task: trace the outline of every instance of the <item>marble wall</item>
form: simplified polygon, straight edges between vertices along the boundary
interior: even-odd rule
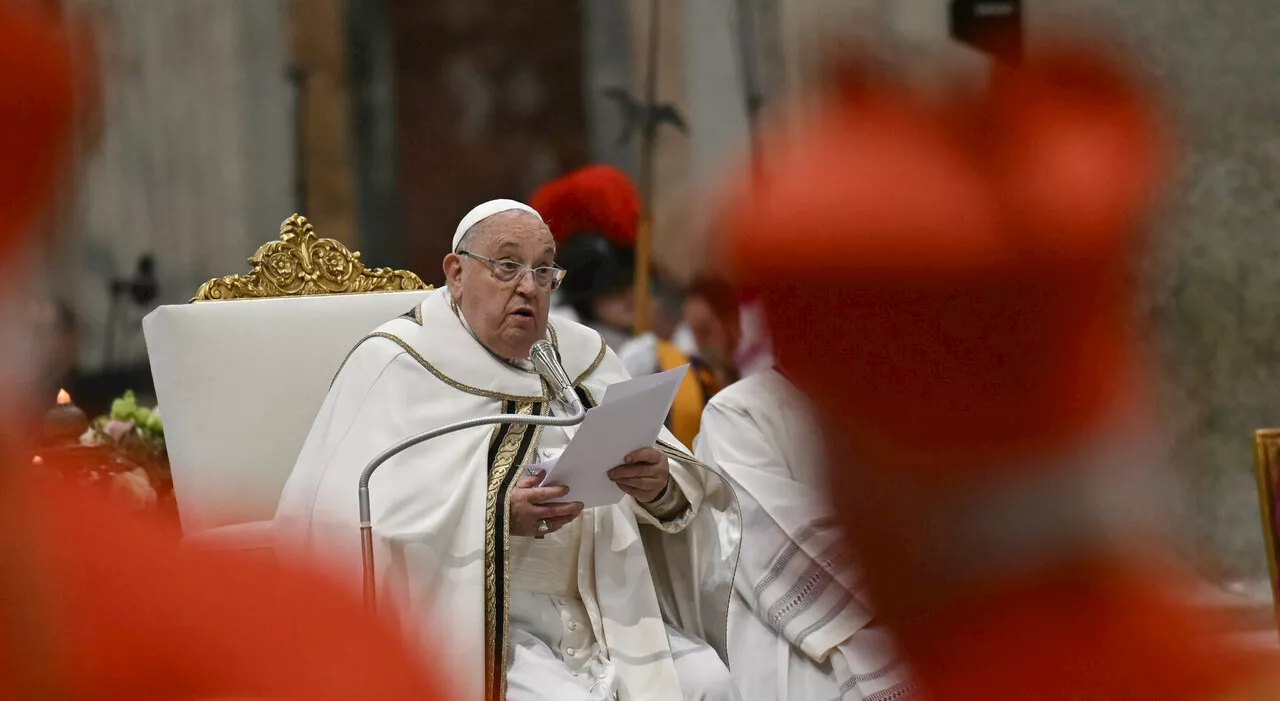
[[[1187,488],[1184,518],[1201,556],[1220,563],[1231,575],[1265,577],[1265,561],[1251,465],[1251,434],[1256,428],[1280,426],[1280,351],[1275,320],[1280,319],[1280,72],[1280,4],[1269,0],[1127,0],[1123,4],[1101,0],[1026,0],[1033,44],[1053,27],[1088,26],[1102,29],[1127,48],[1163,95],[1180,140],[1181,161],[1172,176],[1165,209],[1154,230],[1149,303],[1166,383],[1162,400],[1166,428],[1173,439],[1173,458]]]

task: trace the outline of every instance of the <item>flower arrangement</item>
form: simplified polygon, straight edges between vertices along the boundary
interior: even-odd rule
[[[81,483],[104,486],[114,496],[140,509],[160,511],[176,518],[177,514],[160,410],[139,405],[134,392],[128,391],[113,402],[109,414],[97,417],[75,438],[67,438],[67,430],[72,427],[83,428],[87,421],[65,392],[60,392],[58,406],[47,415],[45,421],[46,445],[33,462],[52,468],[62,478],[70,477]]]
[[[96,418],[87,434],[81,437],[82,443],[86,440],[95,440],[91,434],[108,438],[116,443],[129,442],[136,442],[138,448],[145,450],[152,458],[166,455],[163,425],[159,408],[139,407],[135,394],[131,390],[113,401],[109,415]]]

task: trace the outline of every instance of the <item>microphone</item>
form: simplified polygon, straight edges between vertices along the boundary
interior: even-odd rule
[[[557,359],[554,347],[550,341],[544,339],[536,342],[532,347],[530,353],[530,359],[536,367],[538,373],[547,384],[553,396],[565,405],[571,411],[576,412],[580,410],[581,404],[569,378]]]

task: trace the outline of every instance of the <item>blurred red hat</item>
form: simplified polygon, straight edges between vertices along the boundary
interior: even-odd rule
[[[578,169],[545,184],[532,195],[529,203],[542,217],[559,244],[579,234],[595,234],[603,236],[616,246],[627,248],[634,246],[640,214],[640,204],[636,188],[626,174],[616,168],[605,165],[592,165]]]
[[[856,80],[766,155],[763,182],[743,181],[731,191],[716,233],[737,279],[754,283],[765,306],[776,354],[794,381],[817,403],[826,431],[833,504],[857,551],[878,616],[889,623],[926,696],[942,699],[1227,699],[1222,690],[1254,683],[1265,669],[1210,636],[1217,623],[1183,605],[1182,574],[1145,550],[1143,525],[1115,526],[1096,495],[1117,496],[1117,510],[1140,511],[1123,489],[1113,493],[1110,478],[1142,467],[1143,459],[1126,450],[1141,397],[1138,329],[1131,265],[1163,157],[1156,115],[1139,89],[1112,64],[1086,51],[1052,51],[996,78],[979,98],[930,105],[900,86]]]
[[[1005,464],[1073,436],[1114,408],[1137,385],[1130,252],[1155,183],[1161,158],[1156,118],[1143,96],[1112,64],[1083,52],[1059,50],[999,78],[981,99],[929,105],[898,85],[862,83],[849,87],[765,157],[769,167],[759,182],[746,179],[731,190],[716,227],[737,281],[749,282],[766,307],[778,359],[820,403],[839,410],[843,434],[856,442],[862,459],[932,472]]]
[[[72,46],[63,27],[46,13],[0,3],[0,259],[4,258],[51,196],[60,168],[68,154],[74,111]]]

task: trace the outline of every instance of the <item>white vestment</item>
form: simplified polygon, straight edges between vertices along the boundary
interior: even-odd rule
[[[393,609],[408,631],[421,637],[440,666],[454,673],[461,699],[504,699],[509,673],[538,666],[538,655],[552,655],[577,694],[596,686],[623,699],[683,699],[678,660],[692,637],[709,642],[723,658],[736,543],[737,506],[731,489],[664,432],[660,440],[671,461],[671,476],[688,506],[662,521],[627,496],[614,506],[589,510],[539,547],[559,546],[545,569],[522,567],[541,560],[526,551],[534,541],[509,534],[507,496],[524,465],[534,463],[568,442],[564,430],[506,423],[463,430],[419,445],[386,462],[370,481],[378,599],[381,610]],[[409,313],[380,327],[353,350],[335,379],[283,493],[275,522],[282,550],[293,549],[326,562],[358,588],[361,574],[356,489],[361,470],[382,450],[414,434],[462,419],[504,413],[544,414],[557,412],[539,375],[512,366],[490,354],[465,328],[444,288]],[[553,316],[548,331],[567,373],[589,405],[599,401],[608,385],[628,378],[597,332]],[[542,698],[579,698],[544,686]],[[560,630],[546,618],[558,609]],[[670,639],[668,624],[680,630]]]
[[[766,370],[735,383],[714,396],[705,409],[695,446],[698,457],[722,471],[730,480],[741,504],[742,546],[730,611],[729,658],[732,672],[745,701],[817,701],[869,699],[880,701],[906,698],[911,692],[887,631],[873,624],[871,611],[860,598],[858,568],[832,516],[823,480],[822,441],[801,394],[777,370]]]
[[[661,371],[658,356],[658,337],[650,331],[631,338],[616,351],[631,377],[636,377],[653,374]],[[682,322],[676,328],[670,340],[671,344],[687,357],[694,358],[698,356],[698,350],[689,327]]]

